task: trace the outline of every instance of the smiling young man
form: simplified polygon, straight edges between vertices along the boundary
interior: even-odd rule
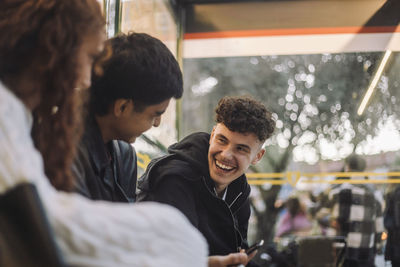
[[[247,230],[250,213],[250,205],[249,201],[250,187],[244,174],[251,164],[256,164],[262,157],[265,151],[263,147],[264,142],[273,133],[275,122],[263,104],[249,97],[225,97],[220,100],[216,109],[216,124],[210,134],[200,132],[189,135],[180,142],[168,147],[169,155],[153,160],[149,165],[144,175],[139,181],[139,201],[155,201],[172,205],[184,213],[190,221],[207,239],[209,247],[209,255],[223,255],[236,252],[248,247],[247,240]],[[254,264],[249,262],[248,266]]]
[[[131,145],[141,134],[153,126],[159,126],[162,115],[168,107],[171,98],[181,98],[183,91],[182,76],[179,65],[170,51],[161,41],[146,34],[140,33],[131,33],[127,35],[123,34],[108,40],[108,44],[112,51],[112,55],[102,66],[102,75],[94,75],[92,79],[89,108],[84,135],[78,149],[78,153],[72,169],[77,181],[75,191],[91,199],[121,202],[133,202],[136,198],[137,164],[135,151]]]

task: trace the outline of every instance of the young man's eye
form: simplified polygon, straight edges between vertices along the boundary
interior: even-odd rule
[[[248,149],[244,147],[238,147],[237,150],[241,153],[249,153],[249,149]]]
[[[217,141],[221,144],[227,143],[226,142],[226,140],[221,138],[218,138]]]

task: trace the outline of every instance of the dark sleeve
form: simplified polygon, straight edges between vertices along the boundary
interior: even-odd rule
[[[244,244],[242,244],[242,248],[248,248],[249,245],[247,240],[248,224],[250,216],[250,201],[248,197],[247,199],[240,209],[237,211],[236,215],[238,223],[238,229],[243,239]]]
[[[197,229],[198,226],[198,215],[196,209],[194,187],[193,181],[189,181],[181,177],[167,176],[162,178],[152,193],[151,200],[167,204],[173,206],[182,212]]]
[[[387,201],[385,210],[384,215],[384,225],[386,229],[391,230],[393,229],[394,225],[393,208],[393,204],[391,201]],[[388,200],[390,200],[389,197]]]
[[[396,229],[396,202],[398,203],[400,200],[398,192],[398,189],[391,191],[387,196],[386,201],[386,207],[384,213],[384,225],[386,229],[390,230],[394,230],[395,227]]]

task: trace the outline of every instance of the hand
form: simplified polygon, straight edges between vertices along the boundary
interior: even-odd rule
[[[241,265],[245,266],[248,262],[256,253],[256,251],[254,252],[250,255],[249,256],[242,250],[241,252],[237,253],[233,253],[223,256],[209,256],[208,259],[208,267],[218,267],[237,266]]]
[[[258,250],[256,250],[251,253],[252,254],[247,255],[247,260],[246,264],[253,258],[255,258],[253,257],[257,254]],[[245,253],[245,250],[243,249],[239,252],[241,252]]]

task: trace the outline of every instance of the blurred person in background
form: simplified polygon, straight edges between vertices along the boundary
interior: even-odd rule
[[[344,258],[344,265],[349,267],[360,266],[366,267],[375,266],[375,258],[377,247],[381,245],[381,235],[383,231],[383,216],[382,218],[383,199],[380,192],[372,190],[372,187],[366,184],[358,184],[345,183],[334,186],[329,192],[327,201],[324,207],[318,212],[329,216],[324,216],[327,220],[330,227],[329,231],[327,231],[327,235],[336,236],[345,236],[347,245]],[[344,172],[363,172],[366,167],[366,160],[357,154],[352,154],[345,159]],[[347,179],[356,180],[365,179],[364,177],[358,176],[353,176]]]
[[[392,266],[400,266],[400,187],[397,183],[395,184],[390,184],[390,185],[385,196],[386,204],[384,215],[384,225],[387,230],[387,240],[385,250],[385,259],[391,262]],[[393,176],[389,179],[400,179],[400,176]],[[390,172],[400,172],[400,169],[395,169]]]
[[[243,263],[248,259],[245,253],[239,253],[207,259],[207,242],[180,212],[168,206],[154,203],[148,203],[133,205],[92,201],[77,194],[57,191],[58,190],[71,190],[74,184],[71,167],[77,140],[79,140],[80,124],[79,100],[76,87],[82,89],[90,87],[92,64],[102,51],[105,37],[104,22],[98,2],[94,0],[1,0],[0,5],[0,108],[0,195],[22,183],[30,183],[36,186],[50,223],[57,243],[68,265],[75,266],[208,266],[221,266]],[[32,124],[34,129],[31,136]]]
[[[306,235],[311,228],[312,228],[312,224],[307,215],[306,210],[304,206],[300,201],[298,197],[293,196],[286,200],[285,205],[286,210],[279,221],[278,220],[277,226],[276,237],[280,237],[288,235],[301,236]]]

